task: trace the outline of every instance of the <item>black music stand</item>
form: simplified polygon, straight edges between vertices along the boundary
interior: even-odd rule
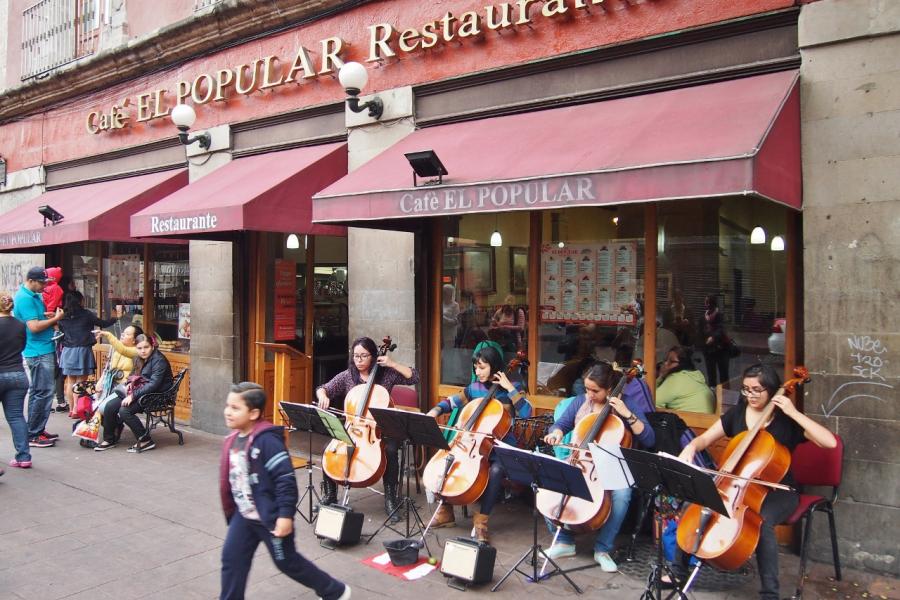
[[[633,476],[636,488],[651,493],[653,498],[668,494],[685,501],[703,506],[705,510],[713,511],[728,516],[728,512],[716,487],[715,481],[710,475],[669,455],[659,454],[628,448],[622,448],[622,453]],[[687,592],[703,563],[699,561],[683,588],[677,587],[677,578],[664,560],[661,538],[657,545],[657,562],[652,567],[645,590],[639,600],[663,600],[662,575],[668,575],[675,588],[664,597],[668,600],[677,596],[681,600],[687,600]],[[661,517],[657,511],[656,519],[659,531],[662,532]]]
[[[530,487],[535,494],[539,488],[591,501],[592,497],[580,469],[560,460],[543,454],[536,454],[498,442],[494,445],[493,454],[504,468],[509,479]],[[538,541],[538,526],[541,516],[535,503],[533,510],[533,542],[531,546],[506,573],[490,591],[496,591],[515,571],[537,583],[556,574],[561,574],[579,595],[582,591],[559,565],[547,555]],[[539,554],[553,566],[554,570],[543,576],[539,573],[538,564]],[[519,569],[520,565],[530,557],[533,573],[527,573]]]
[[[426,414],[397,409],[372,407],[370,410],[381,431],[383,437],[402,441],[401,452],[401,463],[404,467],[400,475],[405,478],[405,494],[397,506],[387,517],[384,522],[367,540],[367,545],[378,533],[387,528],[409,539],[414,534],[420,534],[426,550],[431,556],[425,537],[427,529],[410,494],[410,459],[415,459],[409,449],[411,445],[424,446],[444,450],[450,449],[434,418]],[[393,528],[394,516],[405,509],[406,521],[405,531]],[[403,489],[403,482],[398,486]],[[410,521],[414,516],[414,524]]]

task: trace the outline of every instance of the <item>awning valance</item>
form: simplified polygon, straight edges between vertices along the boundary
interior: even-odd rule
[[[323,223],[607,204],[732,195],[754,195],[797,208],[801,207],[801,187],[798,72],[789,71],[594,103],[446,125],[416,131],[314,197],[313,221]],[[403,154],[433,149],[449,172],[441,185],[413,186],[412,170]]]

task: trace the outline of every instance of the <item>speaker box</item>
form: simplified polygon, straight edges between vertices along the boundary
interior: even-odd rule
[[[469,538],[460,537],[452,539],[448,539],[445,543],[443,555],[441,562],[441,572],[444,576],[456,578],[467,583],[477,584],[492,581],[497,549],[489,545]]]
[[[340,506],[322,506],[319,510],[314,532],[320,540],[328,540],[332,544],[322,544],[331,546],[342,545],[353,545],[359,543],[364,516],[363,513],[353,511],[350,507]]]

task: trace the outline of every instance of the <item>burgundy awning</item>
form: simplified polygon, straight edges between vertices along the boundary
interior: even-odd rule
[[[185,236],[242,230],[334,235],[346,235],[345,227],[329,225],[314,225],[311,221],[311,196],[347,173],[347,151],[345,143],[305,147],[236,159],[141,211],[131,216],[131,233],[134,237],[153,236]]]
[[[88,241],[131,241],[129,219],[133,213],[146,207],[186,185],[188,181],[188,172],[184,169],[180,169],[49,191],[34,199],[2,215],[0,219],[0,250],[34,247]],[[48,205],[63,216],[62,220],[51,226],[44,226],[44,218],[38,211],[38,207]]]
[[[314,197],[313,220],[320,223],[607,204],[719,196],[754,195],[800,209],[801,183],[798,72],[789,71],[601,102],[427,128],[416,131]],[[441,185],[413,186],[412,169],[403,154],[433,149],[449,172]]]

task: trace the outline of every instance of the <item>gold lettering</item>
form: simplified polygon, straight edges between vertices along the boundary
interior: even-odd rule
[[[183,104],[185,100],[191,93],[191,84],[187,81],[180,81],[177,85],[177,90],[176,94],[177,104]]]
[[[399,35],[398,44],[399,49],[404,52],[411,52],[416,49],[420,42],[420,33],[415,29],[410,28],[405,30]]]
[[[104,113],[100,115],[99,126],[99,130],[109,130],[110,126],[108,114]]]
[[[86,128],[89,134],[97,134],[101,131],[95,122],[99,114],[95,111],[89,113],[86,120]]]
[[[239,94],[243,94],[250,95],[257,87],[257,79],[258,67],[261,61],[258,58],[251,63],[237,66],[234,70],[236,74],[235,83],[235,91]],[[245,70],[249,70],[252,72],[252,76],[248,85],[243,85]]]
[[[530,5],[540,0],[518,0],[517,2],[519,13],[519,17],[515,24],[520,25],[524,25],[530,23],[531,21],[529,14]]]
[[[163,117],[169,114],[170,110],[165,104],[164,97],[166,93],[166,89],[159,89],[154,92],[154,109],[152,117],[154,119]]]
[[[123,112],[122,114],[120,107],[116,105],[114,105],[111,112],[111,127],[115,129],[120,129],[125,127],[127,122],[128,118]]]
[[[223,101],[227,99],[225,94],[226,88],[233,84],[234,78],[234,72],[230,69],[221,69],[217,71],[216,78],[216,94],[213,99],[216,101]]]
[[[481,25],[481,18],[475,11],[471,11],[462,14],[459,20],[460,24],[458,30],[458,36],[461,38],[478,36],[482,34]]]
[[[144,122],[152,118],[150,99],[152,94],[148,92],[137,95],[137,122]]]
[[[437,21],[424,24],[422,32],[422,48],[425,49],[433,47],[437,44],[438,38],[436,31],[438,25]]]
[[[202,74],[196,77],[191,87],[191,98],[195,104],[200,105],[207,103],[212,99],[215,91],[213,78],[207,74]],[[205,95],[201,96],[199,95],[201,83],[205,83]]]
[[[343,65],[343,61],[339,56],[344,50],[345,41],[338,37],[330,37],[321,41],[322,52],[320,75],[334,72]]]
[[[396,56],[396,53],[390,48],[390,43],[396,36],[396,32],[392,25],[385,23],[369,26],[370,34],[370,48],[368,62],[372,62]]]
[[[263,58],[262,68],[263,80],[260,89],[267,89],[278,86],[283,84],[283,76],[282,69],[277,56],[271,55]],[[273,69],[277,74],[278,78],[273,82],[270,77],[273,73]]]
[[[449,42],[455,37],[454,32],[453,23],[457,20],[449,11],[441,18],[443,36],[442,34],[444,42]]]
[[[486,14],[486,25],[489,30],[497,30],[511,26],[511,8],[509,3],[501,3],[499,6],[501,14],[500,20],[498,21],[495,16],[496,6],[485,6]]]
[[[301,46],[285,78],[284,83],[289,83],[295,81],[297,73],[302,70],[304,79],[310,79],[315,77],[316,75],[307,49]]]
[[[569,10],[566,4],[566,0],[547,0],[542,7],[542,13],[544,17],[551,18],[565,13]]]

